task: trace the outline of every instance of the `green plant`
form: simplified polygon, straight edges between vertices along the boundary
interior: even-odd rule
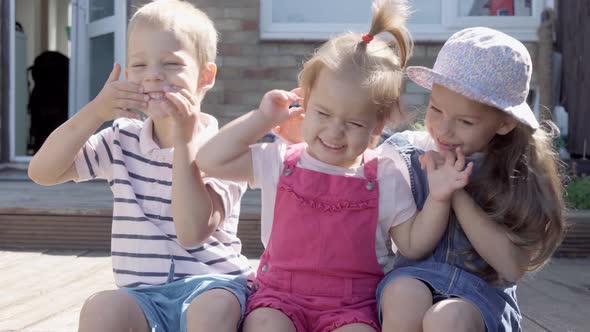
[[[590,176],[583,176],[579,177],[574,177],[567,185],[565,189],[566,191],[566,200],[570,206],[576,209],[590,209]]]

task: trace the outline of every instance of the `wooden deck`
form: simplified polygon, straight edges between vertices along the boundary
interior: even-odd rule
[[[79,311],[86,298],[99,290],[114,289],[110,258],[108,251],[112,199],[110,191],[104,182],[68,183],[51,187],[41,187],[29,181],[24,170],[0,170],[0,331],[19,331],[52,332],[76,330]],[[590,257],[576,259],[559,258],[539,273],[528,276],[520,283],[518,293],[524,320],[524,331],[590,331]],[[257,191],[249,191],[243,198],[239,234],[243,241],[247,258],[258,258],[261,251],[259,223],[260,196]],[[567,254],[587,253],[589,231],[578,232],[581,236],[572,237]],[[590,223],[580,223],[581,229],[590,229]],[[252,259],[251,264],[257,266],[258,260]]]
[[[79,312],[86,298],[98,291],[115,288],[111,271],[109,253],[102,251],[78,251],[0,251],[0,331],[57,332],[76,331]],[[589,330],[590,324],[590,259],[564,259],[560,258],[553,261],[548,267],[536,274],[527,277],[519,284],[518,295],[523,315],[524,331],[558,331],[585,332]],[[253,266],[258,265],[258,260],[251,260]]]

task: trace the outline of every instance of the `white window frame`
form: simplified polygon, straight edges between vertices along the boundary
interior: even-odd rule
[[[548,0],[532,0],[532,13],[530,17],[519,17],[513,16],[509,17],[493,16],[463,17],[459,15],[459,0],[441,0],[441,24],[409,24],[409,28],[415,40],[421,42],[432,41],[443,42],[455,32],[463,28],[471,26],[485,26],[500,30],[522,41],[538,41],[538,36],[536,31],[541,22],[541,13]],[[265,40],[300,40],[321,41],[346,31],[356,31],[360,32],[368,30],[368,24],[299,23],[272,23],[272,12],[273,0],[260,0],[260,39]]]
[[[115,8],[114,15],[90,22],[89,7],[89,0],[71,0],[72,6],[71,51],[69,78],[69,116],[71,117],[89,102],[89,59],[90,39],[102,35],[109,33],[114,33],[114,60],[121,65],[121,68],[125,68],[125,57],[127,18],[127,1],[119,0],[114,1]]]

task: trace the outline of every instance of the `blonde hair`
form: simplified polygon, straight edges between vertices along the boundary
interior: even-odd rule
[[[190,45],[194,47],[197,63],[201,66],[215,61],[217,50],[217,32],[210,18],[202,11],[198,9],[188,2],[177,0],[157,0],[143,6],[137,10],[130,20],[128,26],[127,41],[135,29],[143,24],[147,24],[153,26],[172,32]]]
[[[547,262],[563,240],[567,226],[565,219],[565,207],[562,182],[563,166],[553,146],[552,140],[557,131],[551,122],[547,122],[533,133],[531,129],[519,123],[516,128],[506,135],[496,135],[489,144],[483,161],[475,179],[466,189],[493,220],[505,227],[512,242],[531,253],[531,258],[527,271],[533,271],[539,269]],[[482,274],[487,281],[500,281],[500,276],[489,266]]]
[[[347,33],[331,39],[322,45],[305,64],[299,75],[299,85],[303,90],[305,104],[322,69],[328,69],[337,74],[347,74],[347,78],[358,79],[361,86],[370,92],[371,103],[375,105],[380,120],[389,120],[396,111],[401,113],[399,105],[399,99],[403,75],[403,70],[412,52],[413,44],[405,23],[409,14],[409,8],[406,0],[374,0],[372,7],[372,20],[370,29],[368,33],[371,37],[383,32],[388,32],[394,37],[393,42],[388,42],[376,38],[369,42],[363,41],[363,35],[359,33]]]

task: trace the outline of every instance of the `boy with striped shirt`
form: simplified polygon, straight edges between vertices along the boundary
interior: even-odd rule
[[[176,0],[159,0],[144,6],[135,13],[128,26],[127,65],[125,69],[125,81],[119,79],[121,68],[116,63],[101,93],[73,117],[53,132],[30,163],[29,175],[35,182],[46,185],[99,178],[108,180],[114,197],[111,251],[115,281],[119,289],[99,292],[86,301],[80,315],[80,331],[196,331],[236,331],[243,312],[248,291],[246,284],[253,273],[246,258],[240,254],[242,242],[236,237],[240,199],[246,185],[211,178],[199,171],[194,160],[199,147],[219,130],[216,118],[199,111],[202,98],[215,82],[217,33],[209,17],[189,3]],[[104,122],[118,118],[112,126],[92,135]],[[131,109],[141,110],[149,116],[143,123]]]

